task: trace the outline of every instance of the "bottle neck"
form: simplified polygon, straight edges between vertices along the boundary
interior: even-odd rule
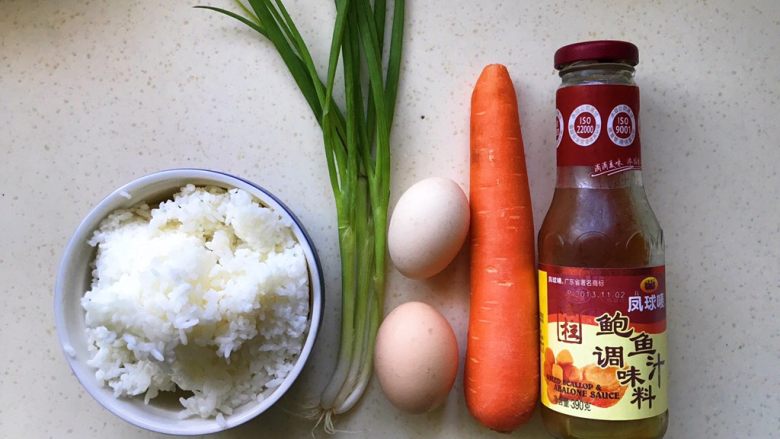
[[[559,141],[558,148],[557,187],[605,189],[635,187],[642,187],[640,148],[638,126],[639,102],[638,89],[634,81],[634,67],[626,63],[611,62],[580,61],[562,66],[559,73],[562,80],[557,96]]]
[[[558,73],[562,80],[561,87],[580,85],[606,84],[621,85],[630,85],[635,86],[634,77],[635,70],[633,66],[623,63],[604,63],[588,61],[580,61],[563,66]]]

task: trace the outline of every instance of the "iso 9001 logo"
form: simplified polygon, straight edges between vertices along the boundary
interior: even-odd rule
[[[610,140],[616,145],[622,147],[628,147],[633,143],[636,136],[636,122],[634,114],[631,108],[627,105],[620,105],[616,106],[611,112],[608,119],[607,130]]]

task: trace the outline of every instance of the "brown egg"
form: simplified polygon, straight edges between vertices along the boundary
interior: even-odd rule
[[[388,250],[393,264],[404,276],[415,279],[422,279],[430,277],[444,270],[457,255],[465,240],[469,230],[470,216],[468,200],[465,194],[458,184],[449,179],[433,177],[419,181],[402,194],[393,211],[388,228]]]
[[[408,302],[397,307],[386,317],[379,329],[377,337],[375,353],[375,371],[383,392],[391,403],[400,409],[410,413],[421,413],[434,409],[443,403],[452,387],[457,373],[458,363],[458,349],[455,334],[446,319],[435,308],[420,302]]]

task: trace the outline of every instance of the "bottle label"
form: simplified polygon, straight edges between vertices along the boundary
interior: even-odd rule
[[[557,157],[558,166],[592,166],[591,177],[616,174],[624,171],[641,169],[641,156],[638,121],[639,109],[639,90],[637,86],[604,84],[595,84],[564,87],[557,90],[556,133]]]
[[[633,269],[600,269],[565,267],[540,264],[539,271],[541,358],[541,387],[542,403],[548,408],[567,415],[600,420],[634,420],[657,416],[667,410],[668,368],[667,362],[665,278],[663,266]]]

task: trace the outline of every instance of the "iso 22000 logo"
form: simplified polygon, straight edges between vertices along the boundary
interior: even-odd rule
[[[600,134],[602,125],[600,112],[592,105],[588,104],[583,104],[574,109],[568,120],[568,132],[569,136],[574,143],[583,147],[587,147],[596,142]]]

